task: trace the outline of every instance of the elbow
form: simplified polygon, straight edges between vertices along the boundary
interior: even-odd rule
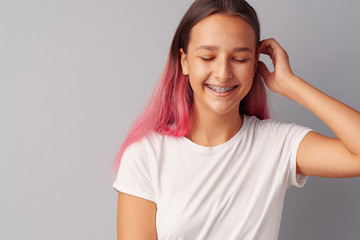
[[[360,155],[354,155],[354,167],[353,172],[354,170],[354,176],[352,177],[360,177]]]
[[[356,177],[360,177],[360,155],[357,155],[356,160],[355,160],[357,164],[355,165],[357,166],[356,169]]]

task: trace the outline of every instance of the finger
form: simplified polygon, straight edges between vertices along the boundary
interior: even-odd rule
[[[260,74],[263,78],[265,80],[267,79],[270,73],[270,72],[267,67],[262,61],[258,61],[258,65],[257,69]]]
[[[263,54],[269,56],[272,61],[273,65],[276,66],[276,58],[275,54],[271,48],[267,47],[267,49],[261,49],[262,52],[258,54]]]
[[[273,49],[268,46],[269,45],[262,44],[261,46],[260,44],[257,50],[258,55],[259,54],[263,54],[271,56],[273,52]]]
[[[277,53],[279,53],[279,51],[283,50],[279,43],[274,39],[266,39],[262,41],[261,41],[257,50],[259,54],[262,54],[269,55],[272,59],[276,57]]]
[[[266,48],[271,47],[273,49],[280,47],[282,47],[280,45],[275,39],[271,38],[270,39],[266,39],[262,40],[259,44],[259,45],[260,50],[262,48]]]
[[[273,63],[274,66],[276,66],[277,60],[279,58],[281,58],[286,55],[286,52],[285,51],[275,39],[266,39],[262,41],[261,41],[257,50],[259,54],[261,54],[268,55],[271,59]]]

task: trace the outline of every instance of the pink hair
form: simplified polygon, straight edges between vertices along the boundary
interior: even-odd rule
[[[205,17],[216,13],[233,14],[244,19],[253,27],[258,43],[260,35],[260,29],[259,24],[255,10],[245,1],[241,0],[226,0],[218,1],[196,0],[192,5],[184,16],[178,27],[172,42],[168,59],[166,65],[153,94],[144,110],[134,123],[120,148],[112,169],[116,176],[118,171],[123,153],[130,145],[138,141],[153,131],[163,135],[169,135],[179,137],[187,135],[190,130],[190,122],[193,105],[193,93],[187,77],[182,73],[179,49],[182,48],[186,54],[191,29],[195,24]],[[249,92],[240,104],[239,113],[252,116],[256,116],[260,119],[265,119],[269,118],[269,113],[267,103],[267,97],[264,83],[259,74],[256,74],[253,83],[252,87]]]
[[[142,113],[134,123],[123,143],[117,156],[112,170],[116,175],[119,167],[122,155],[128,146],[142,138],[152,131],[154,131],[164,135],[181,136],[186,136],[190,129],[190,120],[192,105],[192,99],[189,98],[192,96],[192,90],[189,88],[187,79],[179,67],[169,56],[166,66],[162,74],[150,100]]]

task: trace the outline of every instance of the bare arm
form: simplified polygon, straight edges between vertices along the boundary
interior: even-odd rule
[[[311,111],[321,119],[336,134],[337,138],[330,138],[314,132],[312,132],[305,136],[298,149],[297,162],[297,172],[312,176],[333,177],[353,177],[360,176],[360,113],[352,108],[320,91],[292,73],[289,63],[288,57],[284,49],[273,39],[269,39],[263,41],[259,47],[258,52],[271,56],[274,66],[274,72],[270,73],[264,63],[259,63],[259,72],[263,77],[267,85],[271,90],[297,102]]]
[[[118,194],[118,203],[117,226],[117,235],[119,240],[157,240],[156,225],[156,203],[148,200],[144,199],[131,195],[120,192]]]

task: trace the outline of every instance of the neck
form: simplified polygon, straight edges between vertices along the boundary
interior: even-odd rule
[[[193,142],[203,146],[215,146],[224,143],[229,140],[239,131],[241,127],[243,122],[243,117],[237,112],[239,111],[225,114],[219,114],[211,113],[207,114],[201,113],[194,111],[192,115],[192,122],[191,129],[187,137]]]

